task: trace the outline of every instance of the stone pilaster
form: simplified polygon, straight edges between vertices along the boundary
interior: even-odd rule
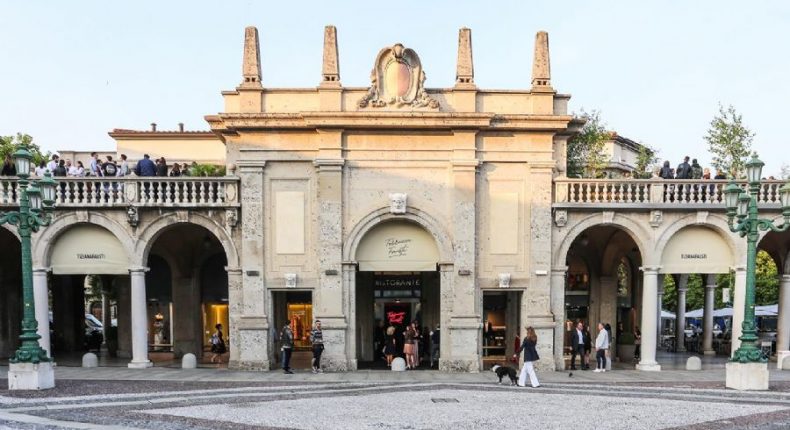
[[[552,268],[551,273],[550,285],[551,291],[551,310],[554,321],[553,346],[553,360],[555,369],[565,369],[563,349],[564,349],[564,330],[563,323],[565,320],[565,290],[566,278],[568,266],[557,266]]]
[[[229,367],[236,369],[269,370],[268,350],[269,346],[269,327],[266,313],[268,298],[265,291],[264,276],[264,239],[263,235],[264,201],[263,189],[264,185],[264,161],[242,161],[237,162],[241,187],[241,270],[241,312],[234,323],[238,356],[229,362]]]
[[[229,355],[229,363],[239,363],[239,350],[240,346],[237,343],[239,338],[238,321],[238,317],[242,315],[243,304],[242,269],[237,267],[226,267],[228,279],[228,297],[229,319],[228,335]]]
[[[789,370],[782,365],[785,357],[790,356],[790,275],[784,274],[779,277],[780,283],[779,301],[776,350],[777,350],[777,367],[780,369]]]
[[[322,357],[322,366],[329,370],[342,371],[355,369],[355,365],[349,365],[349,362],[355,363],[355,353],[348,350],[348,341],[354,334],[348,332],[348,318],[350,311],[349,293],[342,290],[343,286],[341,272],[342,268],[342,179],[344,162],[342,158],[314,160],[317,171],[318,236],[316,249],[319,271],[319,287],[317,291],[317,300],[314,299],[315,317],[321,320],[326,348]],[[325,153],[333,153],[333,147],[339,151],[342,136],[341,132],[322,133],[322,147]]]

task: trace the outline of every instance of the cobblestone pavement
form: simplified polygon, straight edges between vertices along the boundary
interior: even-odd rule
[[[517,427],[541,428],[660,429],[666,428],[715,429],[727,428],[780,429],[790,427],[790,372],[772,372],[772,390],[764,393],[746,393],[723,389],[723,372],[608,372],[603,374],[550,372],[540,374],[542,386],[535,389],[498,385],[493,374],[449,374],[431,371],[402,372],[364,372],[284,375],[278,372],[238,372],[211,370],[181,371],[173,369],[100,369],[58,368],[57,387],[53,390],[30,392],[0,390],[0,429],[253,429],[485,429]]]

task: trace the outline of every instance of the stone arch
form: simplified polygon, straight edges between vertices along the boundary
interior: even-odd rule
[[[718,214],[709,214],[704,222],[700,222],[697,214],[693,213],[684,216],[667,225],[659,234],[652,253],[653,259],[648,260],[650,265],[660,266],[663,251],[671,239],[680,231],[687,227],[694,226],[700,226],[709,228],[722,237],[729,246],[736,264],[741,261],[745,262],[745,246],[736,242],[728,228],[726,217]]]
[[[625,215],[617,214],[608,222],[604,221],[600,213],[588,215],[572,225],[560,240],[559,245],[555,249],[552,261],[556,264],[563,262],[570,249],[573,242],[585,231],[589,228],[597,226],[613,226],[627,233],[636,244],[644,261],[648,261],[650,248],[647,246],[650,242],[650,235],[640,223]]]
[[[49,226],[44,228],[40,233],[33,238],[33,263],[34,267],[48,267],[50,262],[51,254],[54,245],[59,237],[74,226],[80,224],[87,224],[99,226],[107,230],[117,238],[127,254],[127,258],[130,264],[134,264],[133,238],[125,226],[120,223],[101,213],[95,212],[88,212],[86,216],[81,216],[74,212],[71,212],[55,218]]]
[[[13,235],[19,241],[21,241],[21,237],[20,237],[17,229],[13,226],[11,226],[7,224],[2,224],[1,226],[0,224],[0,228],[7,231]]]
[[[411,222],[417,224],[423,228],[433,236],[439,250],[440,257],[443,262],[454,262],[453,247],[450,238],[439,222],[427,213],[419,209],[412,207],[408,207],[405,214],[391,214],[389,206],[375,210],[361,219],[348,235],[343,247],[343,261],[354,261],[357,249],[363,237],[374,227],[384,222],[398,220]]]
[[[139,257],[138,265],[144,266],[153,245],[157,238],[171,226],[180,223],[192,224],[203,227],[214,235],[222,246],[226,254],[228,263],[228,267],[239,267],[240,262],[234,241],[222,224],[211,218],[199,213],[189,213],[189,216],[183,219],[175,212],[171,212],[160,216],[144,227],[140,233],[134,249],[134,254]]]
[[[612,235],[608,244],[605,249],[603,254],[600,259],[600,264],[599,271],[601,275],[615,275],[616,269],[622,259],[625,258],[632,264],[632,259],[629,255],[631,250],[623,250],[619,243],[614,242],[615,235],[624,234],[629,236],[633,241],[633,239],[624,229],[617,229]],[[641,248],[639,251],[641,258],[644,258]]]

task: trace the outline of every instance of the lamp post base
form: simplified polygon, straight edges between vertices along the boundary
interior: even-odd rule
[[[36,364],[30,363],[10,363],[8,374],[8,386],[9,390],[41,390],[50,389],[55,387],[54,363],[50,362],[41,362]]]
[[[742,391],[765,391],[769,389],[769,380],[768,363],[761,363],[757,362],[751,363],[727,362],[726,367],[726,388],[729,388]]]

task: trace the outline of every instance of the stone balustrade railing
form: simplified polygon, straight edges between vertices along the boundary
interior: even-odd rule
[[[555,179],[554,203],[562,205],[611,205],[652,206],[656,205],[682,208],[692,205],[724,208],[724,190],[730,181],[724,180],[672,180],[652,179],[646,180],[624,179]],[[779,189],[783,186],[784,181],[771,180],[762,182],[757,203],[770,206],[780,206]],[[744,180],[737,183],[745,189],[747,185]]]
[[[129,176],[108,179],[97,177],[63,177],[55,178],[58,182],[56,197],[56,207],[103,207],[126,206],[155,207],[224,207],[239,206],[239,179],[235,177],[141,177]],[[14,206],[18,205],[17,181],[16,177],[0,177],[0,206]]]

